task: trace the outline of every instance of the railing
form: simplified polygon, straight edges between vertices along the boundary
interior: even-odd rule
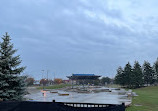
[[[90,103],[83,103],[69,102],[55,102],[55,100],[51,101],[57,103],[58,103],[69,106],[76,107],[107,107],[114,106],[118,106],[118,104],[104,104]],[[122,105],[125,105],[123,102]],[[120,103],[119,105],[121,105]]]

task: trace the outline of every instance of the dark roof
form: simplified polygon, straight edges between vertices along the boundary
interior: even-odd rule
[[[72,76],[68,76],[66,77],[72,80],[85,79],[94,79],[92,80],[97,79],[100,77],[101,77],[101,76],[93,74],[72,74]]]
[[[93,74],[72,74],[72,76],[96,76]]]

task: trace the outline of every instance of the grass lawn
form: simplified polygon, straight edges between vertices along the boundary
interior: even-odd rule
[[[58,89],[63,88],[69,86],[71,86],[71,84],[57,84],[59,85],[46,86],[44,86],[44,89]],[[41,87],[37,87],[37,89],[43,89],[43,86],[39,86]]]
[[[158,111],[158,86],[151,86],[149,87],[140,88],[133,90],[133,91],[137,93],[139,96],[133,98],[132,105],[131,107],[126,108],[126,111]],[[141,106],[134,106],[136,105],[143,105]]]

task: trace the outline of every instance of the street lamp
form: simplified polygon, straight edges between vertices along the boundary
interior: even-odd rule
[[[42,79],[40,80],[44,80],[43,79],[44,70],[40,70],[42,71]],[[44,88],[44,81],[40,81],[43,82],[43,90]]]

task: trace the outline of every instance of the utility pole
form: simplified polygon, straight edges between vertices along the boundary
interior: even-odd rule
[[[55,71],[54,73],[54,77],[53,84],[55,84]]]
[[[47,70],[47,81],[48,79],[48,74],[49,70]]]

